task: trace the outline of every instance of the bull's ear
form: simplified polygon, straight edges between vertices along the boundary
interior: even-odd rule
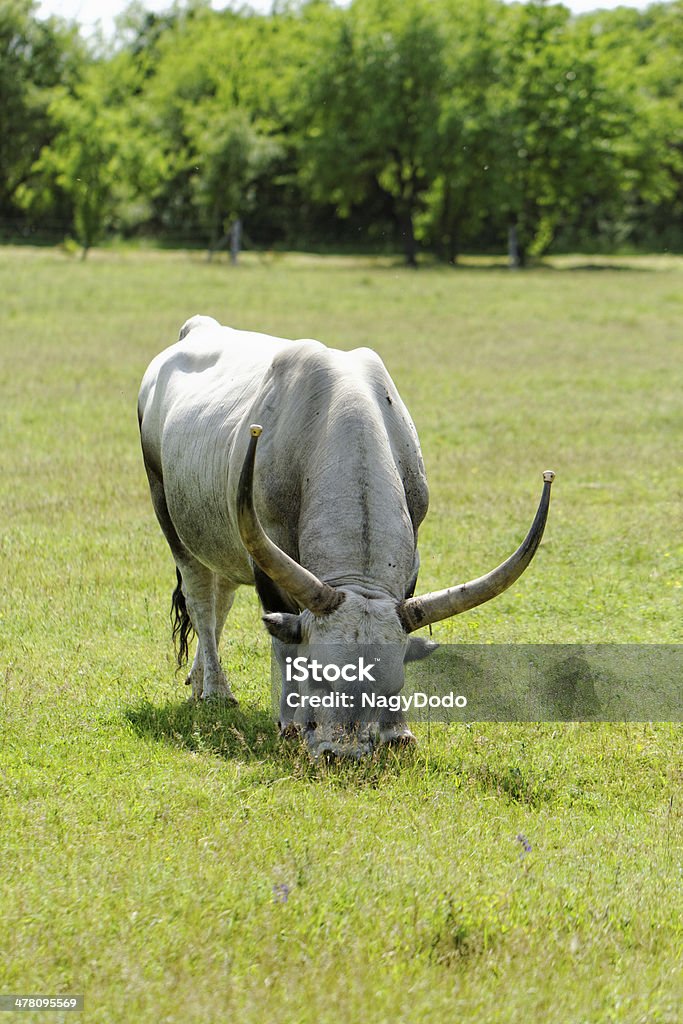
[[[424,637],[411,637],[408,644],[407,652],[404,659],[405,663],[424,659],[440,646],[438,643]]]
[[[267,614],[262,617],[264,623],[269,633],[284,643],[291,645],[298,645],[301,641],[301,627],[300,616],[294,614],[277,612]]]

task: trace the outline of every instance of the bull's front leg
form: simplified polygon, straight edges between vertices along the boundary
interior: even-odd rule
[[[294,721],[298,705],[299,689],[297,684],[287,679],[286,662],[287,657],[292,659],[296,657],[297,649],[296,645],[287,645],[273,636],[272,641],[272,651],[281,674],[282,684],[280,699],[279,724],[280,734],[283,739],[294,739],[300,735],[301,727]],[[289,699],[291,695],[293,699],[291,704]]]

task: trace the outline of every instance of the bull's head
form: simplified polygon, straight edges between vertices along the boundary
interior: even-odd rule
[[[295,715],[286,716],[286,697],[294,689],[286,671],[298,655],[321,662],[333,660],[337,665],[358,658],[358,652],[382,645],[383,654],[372,683],[376,691],[387,696],[399,693],[404,683],[403,663],[426,656],[436,645],[425,639],[409,636],[415,630],[471,609],[502,593],[517,580],[532,560],[541,540],[547,518],[553,472],[546,470],[541,498],[532,526],[519,548],[504,562],[482,577],[418,597],[410,596],[396,602],[380,591],[358,587],[334,587],[324,582],[279,548],[264,532],[253,504],[253,479],[256,448],[262,427],[252,424],[250,441],[239,481],[237,504],[240,535],[257,568],[302,610],[268,613],[263,620],[275,641],[275,653],[283,673],[283,712],[280,727],[298,726],[304,730],[314,754],[326,750],[357,755],[372,749],[374,729],[356,728],[353,739],[354,718],[340,707]],[[377,722],[381,741],[408,741],[413,738],[400,716],[388,714]]]

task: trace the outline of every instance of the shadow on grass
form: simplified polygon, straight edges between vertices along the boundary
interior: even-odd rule
[[[548,269],[562,274],[576,272],[599,272],[604,271],[626,273],[630,272],[647,273],[655,273],[657,268],[651,266],[623,263],[625,264],[601,263],[586,262],[588,263],[575,264],[564,266],[557,266],[550,264],[540,264],[539,266],[544,269]]]
[[[238,707],[215,704],[206,705],[191,701],[168,702],[159,705],[143,701],[123,711],[124,718],[139,736],[200,755],[256,765],[267,765],[296,778],[318,781],[322,778],[334,785],[376,787],[391,778],[419,768],[420,754],[413,748],[380,748],[371,756],[358,761],[351,759],[313,760],[304,742],[296,740],[282,740],[277,725],[269,713],[260,708],[245,706]],[[432,760],[429,767],[430,774],[438,767]]]
[[[276,722],[266,710],[246,705],[238,707],[189,701],[168,702],[158,705],[147,700],[125,709],[124,717],[137,735],[203,757],[234,761],[262,769],[263,783],[268,785],[276,775],[342,789],[375,789],[399,779],[410,788],[420,779],[437,777],[451,787],[458,788],[466,778],[480,790],[495,794],[506,802],[537,808],[555,799],[555,792],[548,780],[531,771],[517,767],[462,763],[459,758],[435,751],[428,736],[412,747],[379,747],[371,756],[360,759],[313,759],[303,741],[281,739]]]
[[[237,707],[212,703],[208,705],[196,702],[184,700],[157,705],[145,700],[125,710],[124,716],[139,735],[198,753],[212,754],[226,759],[255,760],[281,756],[286,746],[280,738],[277,726],[270,714],[259,708]]]
[[[256,783],[260,774],[262,783],[267,785],[281,776],[342,789],[375,789],[396,781],[411,789],[430,778],[454,790],[474,787],[480,791],[493,794],[505,802],[538,808],[555,800],[557,795],[551,779],[525,765],[509,765],[504,758],[501,763],[470,754],[460,757],[457,744],[445,750],[427,734],[421,735],[416,745],[407,747],[382,746],[361,759],[320,757],[314,761],[304,740],[283,740],[271,714],[262,708],[245,704],[237,706],[181,700],[155,704],[147,699],[123,709],[123,718],[140,738],[161,743],[207,760],[216,759],[254,767]]]

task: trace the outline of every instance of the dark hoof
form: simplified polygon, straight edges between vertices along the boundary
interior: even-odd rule
[[[383,746],[389,746],[395,748],[409,748],[417,745],[417,740],[413,733],[406,726],[399,729],[389,729],[380,731],[380,744]]]
[[[292,741],[300,739],[300,731],[296,724],[291,722],[282,727],[280,725],[280,738],[284,741]]]

